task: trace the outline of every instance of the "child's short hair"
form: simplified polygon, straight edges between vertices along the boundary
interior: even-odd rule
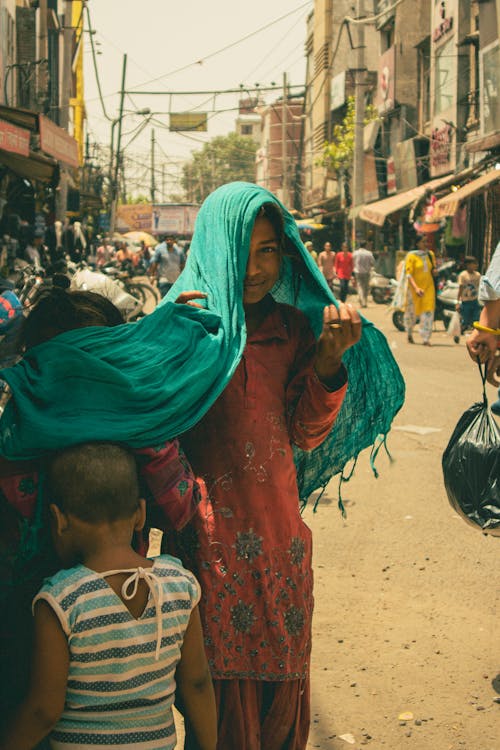
[[[473,264],[478,264],[478,259],[474,256],[468,255],[464,257],[464,264],[475,263]]]
[[[138,508],[140,495],[135,458],[126,447],[112,443],[97,442],[77,445],[61,451],[49,459],[47,469],[47,488],[49,502],[53,502],[64,512],[70,513],[80,520],[92,523],[117,521],[131,517]]]

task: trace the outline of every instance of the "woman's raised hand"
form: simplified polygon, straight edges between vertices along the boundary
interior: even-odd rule
[[[334,304],[326,306],[323,311],[323,329],[318,341],[317,351],[314,366],[316,373],[321,381],[327,381],[337,373],[341,366],[344,352],[359,341],[361,336],[361,319],[357,311],[352,305],[340,302],[338,311]]]
[[[178,304],[187,304],[204,310],[204,306],[195,302],[194,300],[199,299],[206,299],[207,295],[197,290],[183,291],[177,298],[175,302]]]

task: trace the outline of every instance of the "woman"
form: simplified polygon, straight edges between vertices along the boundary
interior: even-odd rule
[[[414,344],[413,331],[417,316],[419,319],[419,328],[424,346],[431,346],[430,338],[432,333],[435,305],[435,295],[434,274],[436,265],[434,253],[428,247],[428,242],[426,236],[419,236],[416,242],[416,249],[408,253],[405,263],[405,271],[408,284],[407,288],[406,303],[404,320],[409,344]]]

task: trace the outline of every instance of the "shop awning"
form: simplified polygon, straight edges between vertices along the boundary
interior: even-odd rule
[[[417,186],[407,191],[396,194],[382,200],[363,205],[359,212],[359,216],[362,220],[381,227],[388,216],[410,206],[417,201],[422,199],[425,195],[458,180],[463,174],[460,177],[454,174],[438,178]]]
[[[39,153],[31,151],[28,157],[1,150],[0,151],[0,166],[5,166],[13,172],[20,176],[30,180],[39,180],[43,182],[51,182],[54,178],[54,173],[58,166],[56,161]]]
[[[500,181],[500,170],[493,169],[468,183],[457,190],[438,200],[434,205],[434,209],[433,218],[439,219],[440,218],[454,215],[462,202],[473,195],[486,189],[494,183]]]

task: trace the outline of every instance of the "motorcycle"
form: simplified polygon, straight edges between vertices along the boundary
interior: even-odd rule
[[[370,279],[369,285],[370,293],[374,302],[377,304],[387,304],[391,302],[394,296],[397,285],[396,279],[389,278],[376,272],[373,272]]]

